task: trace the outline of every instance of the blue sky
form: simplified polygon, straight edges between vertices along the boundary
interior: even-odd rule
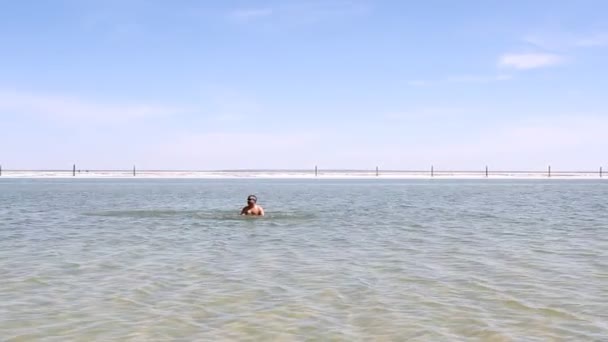
[[[0,163],[5,168],[69,168],[74,162],[84,169],[131,167],[165,169],[290,168],[359,168],[424,169],[430,166],[449,169],[545,169],[550,163],[554,169],[596,169],[608,162],[608,1],[361,1],[351,0],[295,1],[56,1],[0,1]]]

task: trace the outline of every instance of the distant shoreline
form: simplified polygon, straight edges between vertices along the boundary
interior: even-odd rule
[[[486,176],[485,171],[433,171],[432,175],[430,171],[380,171],[376,175],[376,171],[338,170],[326,170],[320,171],[315,175],[314,171],[293,170],[295,171],[280,170],[212,171],[135,171],[135,176],[132,170],[85,171],[51,171],[3,170],[0,179],[54,179],[186,179],[537,179],[541,180],[554,179],[608,179],[608,175],[604,174],[600,175],[599,171],[557,171],[553,172],[521,171],[489,171]]]

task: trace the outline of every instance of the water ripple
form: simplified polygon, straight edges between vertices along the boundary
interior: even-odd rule
[[[3,341],[126,340],[344,340],[489,341],[604,340],[608,334],[608,213],[608,189],[603,183],[576,181],[548,182],[436,181],[227,181],[145,182],[106,181],[68,182],[0,182],[0,303],[0,330]],[[257,192],[269,215],[261,219],[237,215],[244,195]]]

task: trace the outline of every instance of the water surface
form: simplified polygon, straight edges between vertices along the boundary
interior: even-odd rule
[[[445,180],[64,180],[0,179],[0,339],[10,341],[123,340],[346,340],[479,341],[600,341],[608,339],[608,185],[605,181]],[[248,194],[256,193],[269,216],[260,218],[238,216]]]

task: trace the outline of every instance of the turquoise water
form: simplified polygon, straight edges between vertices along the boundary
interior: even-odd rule
[[[608,339],[608,183],[600,181],[444,180],[0,180],[0,341],[24,341],[281,340],[533,341],[604,341]],[[249,193],[256,193],[269,216],[261,218],[240,217],[238,213]]]

